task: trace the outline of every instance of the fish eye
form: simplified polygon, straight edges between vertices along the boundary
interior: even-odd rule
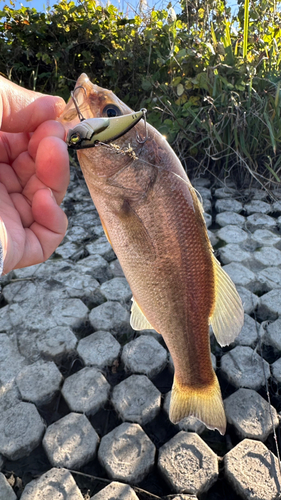
[[[70,138],[70,143],[73,144],[77,144],[80,140],[80,135],[77,133],[73,133]]]
[[[122,115],[122,113],[120,109],[115,105],[113,104],[109,104],[105,106],[102,112],[102,115],[108,117],[113,117]]]

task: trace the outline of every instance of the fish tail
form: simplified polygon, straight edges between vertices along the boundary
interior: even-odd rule
[[[217,429],[222,435],[225,434],[226,426],[226,418],[219,383],[215,374],[213,380],[209,385],[200,388],[196,388],[179,383],[175,376],[173,384],[170,404],[169,415],[170,420],[174,423],[178,423],[182,419],[191,415],[202,421],[209,429],[213,430]]]

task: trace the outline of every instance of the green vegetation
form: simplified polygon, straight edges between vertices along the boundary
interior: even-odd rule
[[[95,83],[111,89],[134,109],[144,106],[149,109],[148,120],[167,137],[187,169],[193,171],[208,169],[221,178],[233,173],[242,182],[251,174],[256,176],[265,184],[281,181],[281,100],[280,96],[281,42],[281,16],[279,0],[238,1],[238,14],[234,18],[223,0],[199,0],[187,3],[182,0],[182,13],[175,19],[168,10],[151,11],[128,18],[111,5],[105,8],[97,5],[93,0],[76,4],[72,1],[62,0],[44,13],[25,7],[4,6],[0,14],[0,72],[15,82],[38,91],[60,94],[67,100],[78,75],[85,71]]]

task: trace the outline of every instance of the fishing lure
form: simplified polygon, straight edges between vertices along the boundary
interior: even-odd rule
[[[85,119],[82,114],[77,103],[73,91],[71,95],[80,120],[80,123],[68,132],[67,139],[66,141],[69,148],[77,150],[94,147],[100,143],[107,143],[117,139],[125,134],[139,122],[143,117],[146,123],[146,116],[147,110],[144,108],[137,112],[133,112],[129,114],[119,116],[94,118]],[[138,142],[142,143],[145,142],[146,138],[142,139],[137,137]]]

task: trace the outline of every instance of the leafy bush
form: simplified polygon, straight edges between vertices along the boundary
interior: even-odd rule
[[[182,0],[182,13],[176,19],[170,9],[154,10],[128,18],[111,5],[104,7],[98,5],[92,0],[75,5],[73,1],[62,0],[42,14],[25,6],[18,9],[6,5],[0,13],[0,72],[20,84],[38,91],[61,94],[66,100],[79,74],[86,72],[95,83],[111,89],[134,109],[144,106],[149,109],[149,121],[166,135],[187,169],[200,170],[207,168],[216,175],[223,176],[233,173],[242,180],[250,173],[264,182],[279,182],[281,166],[280,153],[281,129],[280,106],[281,16],[279,10],[280,2],[276,0],[253,2],[239,0],[238,14],[234,18],[222,0],[199,0],[193,3]]]

